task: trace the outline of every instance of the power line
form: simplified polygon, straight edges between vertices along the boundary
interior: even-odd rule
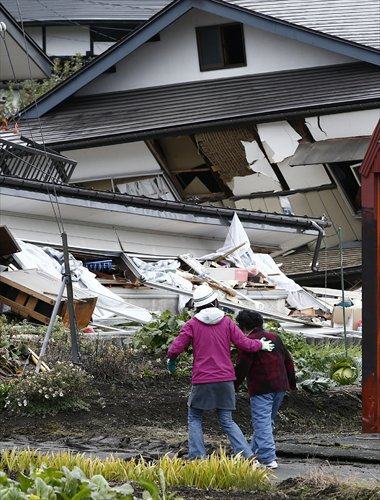
[[[48,184],[46,184],[46,188],[49,198],[55,219],[60,233],[64,233],[64,227],[63,220],[57,195],[54,182],[52,183],[56,206],[54,205],[54,201],[49,188]],[[19,14],[21,28],[23,36],[24,44],[27,57],[28,68],[29,72],[30,80],[33,80],[30,59],[30,57],[23,20],[19,3],[19,0],[16,0]],[[36,93],[34,88],[32,87],[33,98],[37,111],[39,125],[42,141],[42,145],[44,153],[47,159],[48,159],[45,142],[43,135],[42,125],[38,111],[38,106]],[[16,78],[14,73],[14,77]]]

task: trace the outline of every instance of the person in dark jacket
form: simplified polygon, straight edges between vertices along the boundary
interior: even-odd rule
[[[253,430],[252,443],[252,451],[263,466],[273,469],[278,467],[273,433],[275,416],[287,391],[296,389],[296,383],[294,366],[292,358],[279,336],[272,332],[263,331],[263,317],[257,312],[244,310],[239,313],[236,318],[239,328],[251,339],[260,339],[264,337],[274,343],[275,349],[263,356],[261,352],[253,353],[244,352],[239,350],[237,362],[235,369],[236,378],[235,387],[238,388],[245,378],[247,378],[248,393],[250,397],[251,413]]]

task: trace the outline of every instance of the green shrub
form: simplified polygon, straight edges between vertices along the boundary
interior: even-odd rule
[[[16,414],[29,416],[34,415],[38,415],[55,414],[61,411],[70,410],[70,411],[85,410],[89,410],[89,405],[83,398],[84,395],[89,396],[96,395],[92,385],[92,381],[93,377],[80,368],[69,364],[57,363],[55,367],[50,371],[42,371],[26,377],[16,384],[11,386],[5,404],[5,408]]]
[[[178,334],[186,321],[190,319],[189,313],[185,310],[179,315],[176,315],[167,310],[159,316],[136,332],[134,336],[133,343],[134,347],[138,349],[144,349],[154,354],[159,354],[165,352],[171,343]]]

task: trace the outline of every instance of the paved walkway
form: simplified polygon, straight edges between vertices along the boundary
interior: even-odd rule
[[[322,472],[338,479],[371,484],[380,482],[380,434],[323,434],[319,435],[283,435],[276,440],[277,444],[279,468],[273,472],[273,482],[279,482],[288,478],[301,477],[308,475],[315,475]],[[163,441],[129,442],[127,446],[122,446],[117,438],[97,436],[85,445],[80,445],[74,442],[66,443],[50,441],[40,442],[34,442],[21,438],[16,440],[0,441],[0,451],[16,447],[20,449],[30,448],[42,451],[54,451],[71,449],[71,451],[89,454],[104,458],[111,454],[117,454],[120,458],[128,459],[134,456],[142,455],[157,458],[168,450]]]

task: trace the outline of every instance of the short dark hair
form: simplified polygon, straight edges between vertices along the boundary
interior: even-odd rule
[[[245,330],[243,329],[251,330],[257,327],[262,327],[263,323],[263,318],[261,314],[257,312],[253,311],[243,310],[238,313],[236,320],[240,329]]]

